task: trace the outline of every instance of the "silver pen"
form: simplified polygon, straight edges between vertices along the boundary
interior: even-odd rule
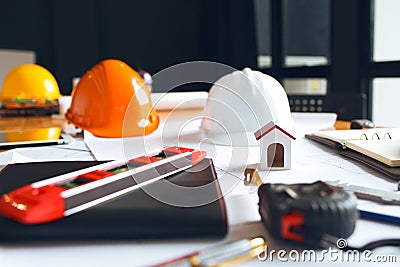
[[[265,243],[264,239],[260,237],[249,239],[244,239],[219,245],[212,247],[187,255],[153,266],[154,267],[219,267],[232,265],[255,257],[265,251]]]

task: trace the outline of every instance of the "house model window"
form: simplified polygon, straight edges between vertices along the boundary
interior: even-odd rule
[[[279,169],[291,169],[291,142],[296,139],[296,138],[278,125],[271,121],[261,128],[254,133],[256,140],[260,142],[260,163],[259,168],[260,170]]]

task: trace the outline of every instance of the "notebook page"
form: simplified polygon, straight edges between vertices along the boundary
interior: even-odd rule
[[[379,140],[356,140],[346,141],[345,145],[349,148],[368,156],[386,164],[390,166],[395,167],[400,166],[400,139],[381,139]]]

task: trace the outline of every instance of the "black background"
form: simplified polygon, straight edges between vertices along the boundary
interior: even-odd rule
[[[122,0],[71,0],[67,1],[47,0],[23,0],[21,1],[0,1],[1,8],[0,25],[1,29],[0,48],[31,50],[35,51],[37,63],[49,69],[54,75],[59,83],[62,94],[69,94],[72,89],[72,78],[80,76],[103,59],[114,58],[122,60],[135,69],[144,69],[153,74],[174,64],[196,60],[209,60],[227,64],[236,68],[256,67],[256,55],[254,27],[253,1],[169,0],[134,1]]]

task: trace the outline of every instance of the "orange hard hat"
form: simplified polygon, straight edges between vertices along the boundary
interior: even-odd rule
[[[128,65],[120,60],[110,59],[101,62],[95,66],[84,75],[74,89],[71,105],[66,114],[67,120],[82,129],[87,130],[96,136],[105,137],[129,137],[145,135],[149,134],[156,130],[159,124],[159,118],[152,106],[150,92],[141,76]]]

